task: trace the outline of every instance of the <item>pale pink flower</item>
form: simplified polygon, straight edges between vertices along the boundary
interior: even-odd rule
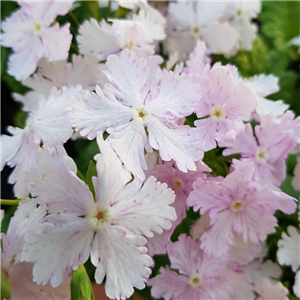
[[[201,235],[201,247],[209,254],[217,256],[227,255],[230,247],[234,241],[234,234],[242,235],[244,242],[250,241],[257,243],[265,240],[268,234],[274,232],[277,221],[274,215],[276,209],[280,209],[286,213],[294,213],[296,206],[294,199],[282,193],[277,194],[266,187],[260,185],[252,180],[254,171],[254,164],[250,163],[245,163],[240,165],[222,181],[210,181],[199,178],[193,183],[194,191],[192,191],[187,200],[187,204],[193,207],[195,211],[200,210],[201,216],[208,211],[210,218],[210,228]]]
[[[261,10],[261,0],[256,0],[252,1],[242,0],[229,1],[225,0],[226,6],[223,16],[221,17],[221,21],[229,23],[236,31],[238,36],[238,40],[236,45],[236,49],[241,48],[250,51],[252,48],[252,44],[256,37],[257,31],[257,24],[250,22],[259,14]]]
[[[20,204],[13,217],[11,218],[9,227],[6,235],[2,234],[3,251],[1,255],[1,261],[2,273],[4,277],[12,287],[12,293],[10,299],[38,299],[70,299],[70,280],[65,280],[59,287],[54,288],[49,284],[42,287],[36,284],[32,279],[32,270],[34,264],[22,261],[22,251],[24,243],[24,236],[34,228],[34,226],[38,226],[41,222],[46,213],[46,206],[40,206],[37,208],[35,202],[28,200]]]
[[[112,146],[127,168],[136,176],[141,179],[145,178],[144,172],[147,168],[144,149],[149,153],[154,149],[158,150],[163,161],[174,160],[177,166],[181,171],[196,170],[195,162],[201,158],[203,153],[199,150],[204,147],[196,133],[197,129],[174,124],[174,120],[190,115],[201,95],[199,86],[191,83],[187,74],[180,75],[165,71],[159,83],[150,85],[147,81],[150,73],[146,60],[137,57],[134,52],[122,52],[121,57],[112,54],[108,59],[106,74],[110,82],[102,90],[97,86],[96,92],[83,97],[79,95],[72,98],[70,118],[75,130],[80,132],[81,136],[86,136],[90,139],[94,139],[99,131],[110,133],[109,140]]]
[[[195,1],[178,1],[175,3],[170,3],[168,13],[167,38],[164,43],[164,50],[168,53],[178,52],[180,59],[186,59],[189,53],[192,52],[196,45],[198,40],[202,40],[206,43],[209,53],[216,53],[227,54],[231,53],[237,42],[237,32],[227,23],[221,23],[217,20],[224,14],[225,5],[219,2]]]
[[[297,36],[290,40],[288,43],[289,46],[294,46],[298,47],[298,52],[300,55],[300,35],[298,36]]]
[[[198,81],[194,80],[192,82],[197,82],[200,86],[202,95],[198,102],[197,107],[195,108],[197,116],[202,119],[195,121],[198,131],[200,139],[205,142],[205,151],[215,148],[217,145],[215,141],[229,134],[236,133],[243,125],[243,120],[246,121],[250,119],[251,114],[254,110],[256,106],[256,96],[248,86],[241,82],[236,84],[233,76],[224,66],[217,66],[212,68],[205,77],[199,77]]]
[[[176,242],[169,246],[167,250],[168,255],[171,262],[170,268],[160,267],[160,274],[148,281],[148,284],[152,286],[151,291],[152,296],[158,299],[162,298],[166,300],[175,299],[173,300],[184,299],[196,300],[199,299],[228,299],[230,293],[232,289],[232,284],[226,273],[226,261],[209,255],[200,250],[199,242],[194,242],[191,237],[181,234]]]
[[[186,200],[193,188],[192,186],[194,181],[199,177],[204,177],[203,172],[207,172],[212,171],[200,160],[197,164],[197,170],[184,173],[177,168],[173,166],[172,162],[167,163],[158,165],[147,174],[147,177],[153,176],[159,181],[167,184],[169,188],[173,190],[176,196],[174,203],[171,205],[175,208],[177,216],[177,220],[172,223],[172,228],[161,235],[159,234],[155,234],[154,237],[148,240],[149,253],[152,255],[157,254],[165,254],[167,247],[171,242],[170,238],[174,230],[177,226],[186,216],[186,212],[188,209],[186,202]]]
[[[160,13],[153,8],[147,5],[144,5],[137,15],[133,15],[132,19],[129,20],[111,19],[112,25],[103,20],[99,23],[94,19],[84,22],[79,29],[79,34],[77,38],[80,52],[85,55],[88,54],[96,56],[100,60],[105,60],[110,54],[117,54],[124,50],[131,50],[137,53],[141,57],[147,58],[153,56],[155,48],[154,41],[164,40],[165,36],[164,28],[165,26],[165,19]]]
[[[280,282],[272,282],[266,278],[263,278],[255,285],[256,291],[259,295],[260,296],[256,299],[259,300],[271,300],[269,299],[276,300],[286,300],[290,299],[287,296],[289,292],[287,288],[283,286],[284,285]]]
[[[34,232],[26,235],[26,242],[23,253],[24,261],[34,262],[33,279],[39,284],[45,285],[50,279],[51,286],[57,286],[81,264],[85,263],[90,255],[92,263],[96,266],[95,278],[97,283],[101,284],[106,276],[105,287],[107,297],[121,299],[131,297],[134,288],[143,289],[146,281],[151,272],[152,258],[147,255],[146,240],[142,235],[150,237],[156,232],[162,233],[164,229],[171,228],[171,221],[176,219],[175,209],[169,206],[174,200],[174,194],[167,186],[156,181],[154,177],[150,177],[142,186],[139,180],[132,180],[131,174],[126,170],[107,141],[103,142],[101,133],[97,140],[102,154],[97,155],[97,170],[98,176],[92,178],[95,191],[95,202],[88,186],[76,176],[76,164],[66,156],[64,149],[60,147],[56,150],[51,150],[47,147],[39,150],[37,157],[38,168],[32,171],[34,180],[30,186],[30,191],[38,204],[47,204],[49,215],[45,217],[42,224],[35,228]]]
[[[63,61],[49,62],[45,59],[41,59],[38,64],[38,70],[36,74],[22,81],[23,85],[31,89],[32,91],[27,92],[24,96],[16,93],[13,94],[15,100],[21,102],[25,111],[31,111],[35,109],[39,102],[40,95],[47,97],[49,96],[53,87],[60,89],[65,86],[69,88],[81,85],[83,89],[93,91],[98,83],[101,87],[108,81],[105,75],[102,71],[104,68],[104,64],[99,64],[97,58],[93,56],[88,56],[72,55],[72,62]]]
[[[58,15],[65,15],[72,6],[73,1],[58,2],[53,0],[47,0],[38,2],[19,1],[20,8],[16,11],[2,23],[2,29],[1,42],[2,46],[9,47],[13,49],[13,54],[9,57],[8,66],[8,73],[13,76],[18,80],[22,80],[34,73],[38,62],[41,58],[45,58],[49,61],[55,61],[67,59],[69,48],[71,43],[72,37],[69,30],[69,23],[62,27],[57,23],[51,26]]]
[[[35,108],[29,115],[24,129],[16,128],[9,126],[6,130],[12,135],[1,135],[0,142],[2,150],[1,170],[5,164],[11,167],[15,167],[9,179],[9,183],[15,184],[14,189],[16,196],[23,199],[28,196],[28,178],[26,173],[31,167],[35,166],[35,155],[41,143],[51,147],[55,147],[64,143],[70,138],[73,132],[71,124],[68,115],[68,108],[67,103],[70,97],[81,90],[81,87],[68,89],[64,87],[61,92],[54,88],[48,98],[41,96],[38,104]]]
[[[272,115],[260,116],[261,124],[255,127],[255,137],[250,124],[246,124],[244,130],[237,134],[235,139],[222,144],[228,148],[223,151],[223,155],[230,155],[236,153],[242,154],[240,161],[235,161],[235,166],[244,161],[253,162],[255,165],[255,172],[254,179],[261,184],[271,184],[277,186],[279,186],[286,176],[286,169],[285,160],[289,152],[290,152],[294,149],[296,144],[293,130],[286,129],[286,122],[275,122]]]

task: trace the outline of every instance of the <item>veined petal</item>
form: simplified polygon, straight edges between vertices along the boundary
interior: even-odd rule
[[[95,239],[93,243],[91,258],[93,263],[97,266],[95,276],[96,282],[100,284],[106,275],[105,288],[107,296],[114,299],[125,299],[130,297],[134,291],[133,287],[140,289],[145,288],[145,283],[151,272],[150,266],[153,264],[151,257],[146,254],[147,250],[144,246],[147,242],[145,238],[141,236],[131,235],[125,230],[116,226],[114,226],[107,229],[99,231],[95,236]]]
[[[169,113],[169,117],[174,117],[180,118],[185,117],[193,113],[195,108],[197,104],[201,98],[201,90],[199,86],[195,84],[192,84],[191,79],[188,75],[184,74],[179,75],[172,72],[165,71],[162,76],[160,83],[157,87],[158,91],[149,95],[146,102],[147,109],[149,109],[155,116],[166,118]]]
[[[86,262],[90,253],[94,234],[94,230],[88,227],[85,219],[72,215],[61,213],[56,215],[52,215],[45,218],[45,223],[37,226],[33,232],[29,233],[25,236],[25,244],[23,254],[23,260],[34,263],[33,272],[33,280],[38,284],[45,285],[50,280],[52,287],[57,287],[63,282],[65,278],[71,276],[72,270],[76,270],[77,266]]]
[[[97,162],[97,178],[93,178],[94,187],[95,187],[97,201],[102,205],[106,205],[109,203],[114,201],[117,196],[120,192],[131,179],[131,174],[124,166],[112,148],[109,142],[103,140],[102,133],[98,133],[97,141],[101,154],[96,154],[95,158]]]
[[[109,81],[112,83],[115,88],[115,94],[117,94],[120,99],[120,102],[127,106],[131,106],[134,107],[142,105],[144,102],[143,94],[145,97],[146,93],[143,89],[147,86],[147,81],[150,75],[150,70],[147,66],[147,61],[143,58],[138,58],[134,52],[127,51],[123,51],[120,56],[115,55],[111,55],[107,60],[107,66],[108,70],[103,72],[108,76]]]
[[[177,220],[175,209],[169,205],[174,202],[175,198],[174,192],[170,189],[166,185],[156,181],[155,177],[151,177],[144,183],[143,187],[130,197],[129,198],[126,192],[123,198],[122,190],[117,198],[115,203],[112,208],[112,213],[114,217],[113,223],[126,228],[138,234],[142,234],[148,237],[153,237],[153,232],[162,233],[162,229],[171,229],[171,221]]]
[[[86,136],[90,139],[94,139],[97,135],[98,132],[103,132],[108,128],[117,126],[129,122],[133,117],[133,113],[131,109],[123,105],[117,100],[108,87],[103,90],[98,86],[96,88],[96,93],[88,93],[90,92],[79,93],[74,97],[70,101],[71,110],[70,115],[70,119],[72,124],[75,128],[82,136]]]
[[[60,146],[57,150],[44,146],[44,149],[40,148],[36,156],[37,165],[38,167],[32,169],[28,175],[32,181],[29,188],[32,195],[36,197],[35,201],[40,204],[47,204],[48,208],[50,212],[61,212],[61,211],[73,213],[82,216],[86,214],[89,206],[94,203],[92,194],[87,185],[76,176],[76,166],[72,159],[66,155],[64,148]]]
[[[142,180],[145,178],[144,170],[148,169],[145,159],[144,148],[149,152],[152,150],[149,143],[145,130],[144,126],[142,122],[138,120],[132,120],[131,122],[127,123],[116,128],[107,131],[111,134],[108,139],[116,152],[128,170],[132,172],[135,176]]]
[[[187,170],[196,170],[195,160],[196,162],[201,158],[203,154],[202,149],[204,145],[199,139],[195,129],[188,126],[183,126],[179,127],[171,128],[166,125],[162,123],[155,117],[151,117],[147,122],[147,127],[149,134],[149,140],[151,147],[159,151],[161,159],[165,161],[170,161],[172,158],[176,163],[177,167],[183,172],[187,172]]]

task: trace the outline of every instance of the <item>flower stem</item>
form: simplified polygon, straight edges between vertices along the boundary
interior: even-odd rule
[[[18,205],[22,200],[23,199],[1,199],[1,205]]]
[[[74,12],[69,11],[68,13],[69,15],[72,19],[78,28],[80,25],[80,24],[77,18],[73,13]]]

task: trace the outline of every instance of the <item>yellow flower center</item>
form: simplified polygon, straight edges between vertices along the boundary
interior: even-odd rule
[[[178,178],[173,178],[172,181],[172,183],[175,189],[178,190],[182,190],[184,188],[184,184],[182,180]]]
[[[217,106],[215,106],[211,108],[211,113],[210,115],[213,120],[217,121],[221,121],[225,119],[225,111],[223,107]]]
[[[202,285],[203,281],[201,277],[197,275],[193,275],[195,276],[191,276],[189,279],[189,285],[193,287],[197,287],[201,285]]]
[[[99,207],[96,206],[91,209],[88,215],[88,218],[90,226],[95,229],[101,229],[105,227],[109,222],[111,218],[111,217],[107,208]]]
[[[255,159],[256,157],[257,162],[261,163],[265,163],[267,161],[268,155],[267,150],[263,148],[258,148],[256,152]]]
[[[133,41],[131,41],[123,47],[125,48],[123,49],[134,50],[135,44]]]
[[[147,112],[145,107],[138,107],[137,109],[136,107],[134,113],[138,120],[146,121],[145,120],[148,115],[148,112]]]
[[[244,210],[246,203],[244,201],[240,200],[234,200],[236,201],[232,202],[231,206],[231,210],[234,212],[239,212]]]
[[[42,28],[42,27],[41,23],[37,22],[34,24],[34,26],[33,30],[35,34],[39,34]]]
[[[191,35],[195,37],[199,37],[201,33],[201,30],[199,26],[193,26],[191,29]]]

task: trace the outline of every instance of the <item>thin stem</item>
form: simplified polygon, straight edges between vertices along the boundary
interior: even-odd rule
[[[78,28],[80,25],[80,24],[77,18],[73,13],[74,12],[69,11],[68,13],[69,15],[72,19]]]
[[[21,199],[10,199],[12,200],[8,199],[1,199],[1,205],[17,205],[23,200]]]

